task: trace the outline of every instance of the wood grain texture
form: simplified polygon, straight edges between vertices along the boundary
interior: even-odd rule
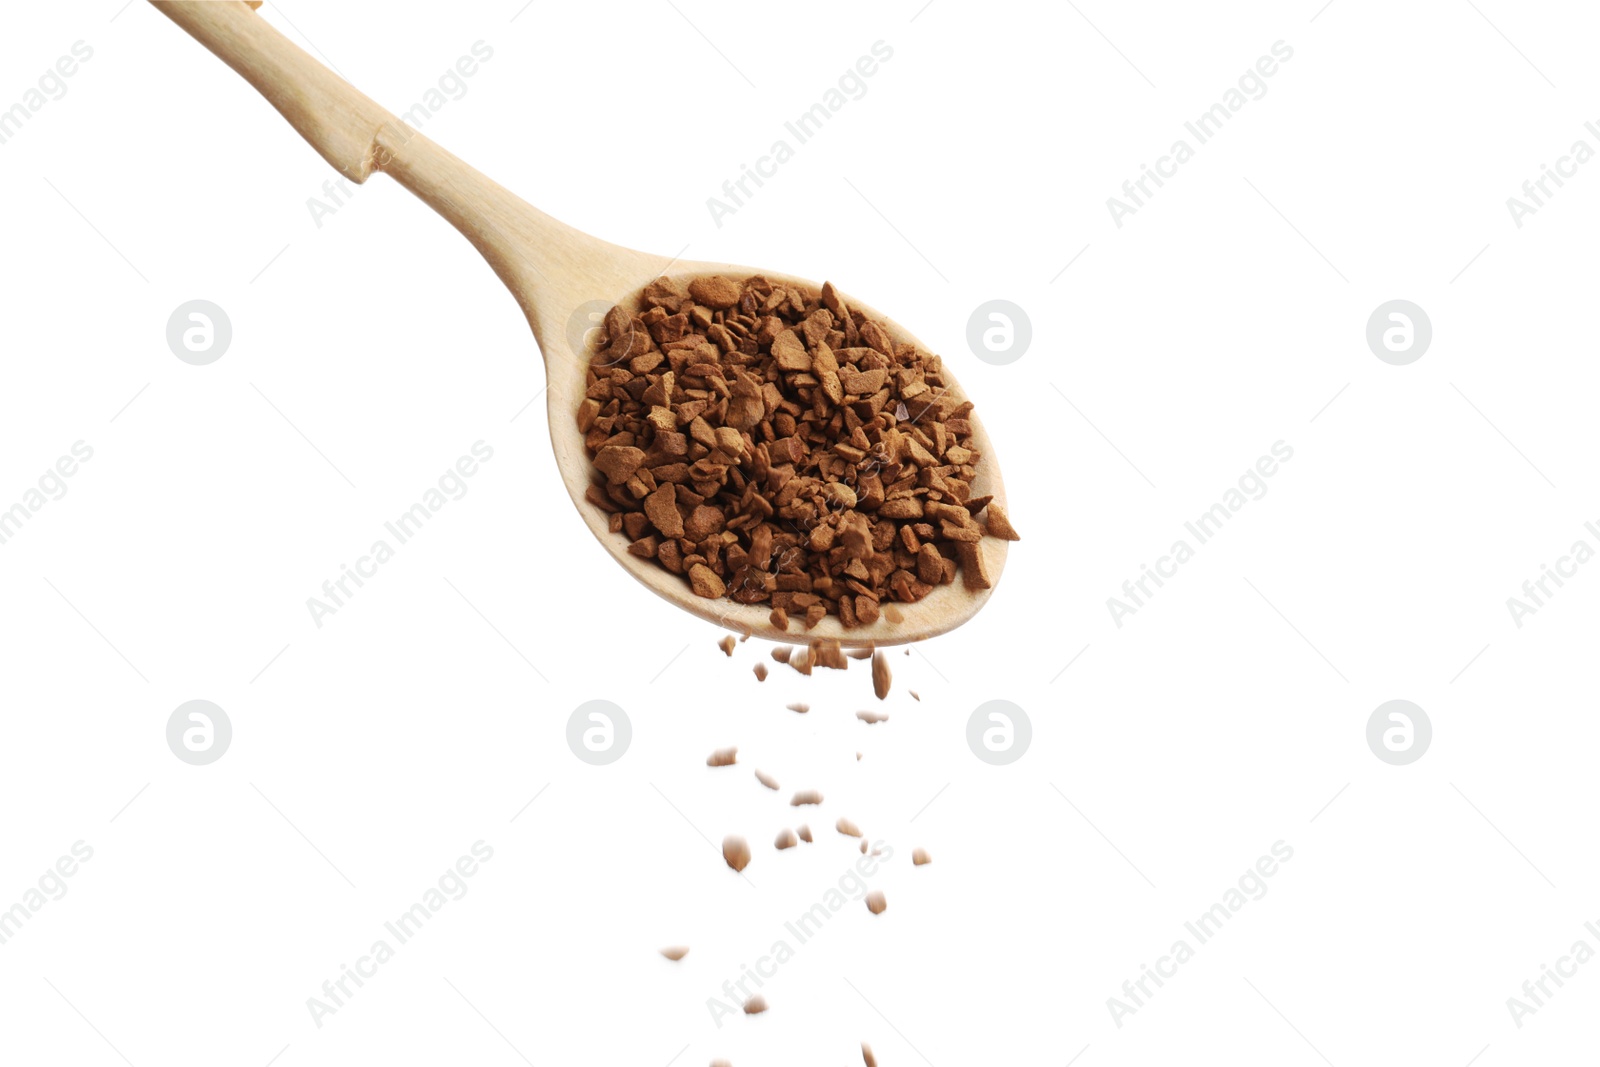
[[[815,292],[821,284],[768,269],[721,263],[677,261],[603,242],[544,214],[410,127],[310,57],[239,0],[151,0],[155,6],[252,84],[318,153],[350,181],[363,182],[377,171],[392,177],[456,227],[483,256],[519,303],[543,355],[547,378],[548,421],[557,468],[579,515],[613,559],[653,592],[686,611],[732,630],[778,641],[833,639],[845,646],[897,644],[932,637],[961,625],[987,603],[1003,572],[1008,542],[988,536],[979,543],[992,588],[971,592],[961,582],[940,586],[918,603],[897,605],[904,618],[845,630],[833,614],[808,631],[798,620],[783,632],[768,623],[769,607],[695,597],[684,579],[627,552],[627,537],[608,531],[606,514],[583,500],[594,473],[574,417],[584,394],[588,353],[570,339],[572,317],[592,301],[636,310],[641,289],[663,273],[685,285],[695,277],[719,273],[738,280],[756,274]],[[982,457],[971,489],[1005,505],[1005,492],[992,442],[976,410],[971,417],[974,443]],[[850,294],[842,293],[849,305],[884,323],[893,339],[933,351],[900,325]],[[945,369],[950,391],[961,400],[968,398]]]

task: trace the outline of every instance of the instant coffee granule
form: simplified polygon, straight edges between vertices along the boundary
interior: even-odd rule
[[[768,675],[768,670],[765,664],[757,662],[753,667],[753,673],[759,682],[764,682]]]
[[[728,766],[736,763],[737,746],[714,750],[706,761],[707,766],[716,767]]]
[[[797,834],[801,841],[808,843],[813,843],[813,838],[808,825],[803,824],[797,828]]]
[[[687,946],[669,946],[660,950],[661,954],[668,959],[674,961],[680,960],[687,954],[689,950]]]
[[[836,823],[836,829],[841,834],[853,837],[860,838],[863,836],[861,831],[853,822],[846,818],[840,817]]]
[[[883,652],[875,652],[872,656],[872,676],[875,694],[879,700],[885,700],[890,690],[892,677],[887,658]]]
[[[784,828],[778,834],[774,843],[776,849],[783,850],[793,847],[798,843],[795,835],[791,830]]]
[[[873,890],[865,897],[865,902],[869,911],[876,915],[882,913],[887,907],[885,895],[881,890]]]
[[[861,1047],[862,1055],[865,1067],[877,1067],[877,1062],[871,1048],[866,1042],[862,1042]]]
[[[744,1013],[748,1015],[755,1015],[766,1011],[768,1007],[764,999],[761,995],[757,994],[746,1001],[743,1006]]]
[[[919,866],[931,863],[931,857],[925,849],[919,847],[913,850],[912,856],[913,864]]]
[[[878,723],[888,721],[889,717],[888,713],[883,713],[866,710],[861,710],[856,713],[856,717],[869,725],[874,725]]]
[[[730,835],[724,838],[722,846],[722,854],[728,866],[736,872],[741,872],[749,864],[751,857],[751,853],[747,843],[743,838],[735,835]]]
[[[773,777],[759,769],[755,769],[755,776],[760,783],[767,788],[775,791],[779,789],[779,783]]]
[[[823,801],[823,795],[819,792],[814,790],[798,791],[792,797],[790,804],[796,807],[810,805],[820,805]]]
[[[848,306],[829,282],[818,293],[753,277],[738,281],[716,275],[683,285],[664,276],[641,291],[638,313],[614,307],[606,314],[576,419],[598,476],[585,499],[610,515],[609,527],[629,539],[628,552],[683,577],[697,596],[771,606],[771,623],[784,629],[796,617],[809,629],[830,613],[847,629],[877,622],[887,601],[916,602],[959,575],[969,590],[992,585],[977,547],[984,536],[1016,538],[1003,510],[979,523],[992,498],[971,492],[982,457],[973,445],[972,404],[956,396],[945,380],[940,357],[892,340],[887,326]]]

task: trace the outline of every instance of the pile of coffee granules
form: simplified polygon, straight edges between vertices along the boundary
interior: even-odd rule
[[[969,590],[991,586],[977,545],[985,535],[1018,540],[1000,504],[971,492],[981,455],[973,448],[972,404],[955,396],[946,384],[940,358],[892,338],[885,325],[847,306],[829,282],[817,293],[752,277],[740,282],[714,275],[682,285],[664,276],[642,290],[638,314],[613,306],[587,373],[586,397],[575,416],[598,475],[585,497],[610,515],[610,529],[629,538],[628,551],[684,578],[698,596],[770,605],[773,625],[785,630],[792,616],[809,628],[831,613],[847,628],[891,618],[884,601],[916,602],[959,575]]]

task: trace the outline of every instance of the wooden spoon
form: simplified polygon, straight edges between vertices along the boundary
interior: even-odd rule
[[[253,13],[259,3],[227,0],[151,0],[156,7],[251,83],[326,161],[348,179],[360,183],[378,170],[391,176],[450,222],[476,247],[519,302],[545,360],[550,433],[557,465],[579,514],[617,562],[651,590],[685,611],[733,630],[781,641],[834,639],[844,646],[905,643],[947,632],[973,616],[988,599],[1006,561],[1006,541],[986,536],[979,545],[992,588],[969,591],[962,581],[940,586],[916,604],[895,604],[903,619],[847,629],[831,614],[808,632],[798,621],[788,633],[769,624],[769,607],[696,597],[684,578],[627,553],[627,537],[609,532],[606,515],[583,498],[596,475],[576,423],[576,411],[584,395],[590,330],[612,304],[636,311],[641,289],[663,274],[685,285],[695,277],[720,273],[736,280],[755,275],[816,292],[818,284],[769,270],[718,263],[678,261],[617,246],[582,233],[542,213],[433,143],[325,68]],[[992,494],[1003,506],[1004,491],[993,447],[979,419],[971,417],[974,442],[982,457],[973,486],[974,495]],[[893,321],[846,294],[848,304],[885,324],[894,340],[930,349]],[[965,397],[946,369],[946,382],[957,399]]]

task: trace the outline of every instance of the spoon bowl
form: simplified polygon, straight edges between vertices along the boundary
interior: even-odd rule
[[[769,606],[698,597],[682,577],[627,552],[627,536],[609,531],[607,514],[584,499],[596,473],[575,418],[585,394],[591,330],[613,304],[635,312],[644,287],[663,275],[683,284],[709,274],[741,279],[755,275],[815,293],[821,284],[762,268],[675,260],[618,246],[581,232],[541,212],[438,146],[327,70],[254,13],[259,4],[231,0],[151,0],[157,8],[251,83],[334,168],[357,184],[379,171],[389,175],[444,217],[475,246],[517,300],[544,357],[551,442],[564,485],[584,522],[617,562],[652,591],[683,610],[729,629],[778,641],[835,640],[842,646],[888,645],[930,638],[962,624],[985,605],[1004,567],[1007,542],[990,536],[978,543],[990,587],[970,590],[962,581],[940,585],[918,602],[896,604],[899,622],[884,615],[872,624],[847,628],[832,614],[808,630],[795,621],[786,632],[769,623]],[[1005,495],[993,447],[976,411],[970,415],[973,445],[980,455],[972,495],[990,495],[1004,507]],[[892,320],[845,293],[848,304],[883,324],[893,340],[934,351]],[[959,402],[968,399],[946,370],[946,388]]]

